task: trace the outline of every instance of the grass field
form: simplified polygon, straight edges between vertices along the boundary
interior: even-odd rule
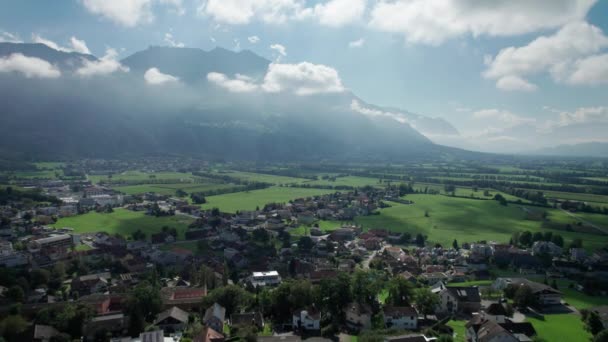
[[[321,220],[316,222],[319,226],[320,229],[324,232],[330,232],[339,228],[343,225],[343,222],[337,221],[329,221]],[[298,236],[307,235],[311,227],[302,225],[298,227],[290,230],[289,229],[289,233],[293,236],[297,235]]]
[[[302,183],[310,180],[309,179],[282,176],[266,174],[246,172],[234,171],[226,171],[218,174],[232,177],[241,179],[247,181],[256,182],[260,182],[278,185],[279,184],[283,184]]]
[[[503,242],[508,242],[514,231],[552,231],[561,234],[568,244],[573,238],[581,238],[585,248],[596,249],[608,245],[608,236],[554,230],[542,227],[542,221],[528,220],[526,212],[518,205],[501,206],[495,201],[477,200],[436,195],[407,195],[407,199],[414,201],[412,205],[390,203],[392,207],[379,210],[381,214],[355,218],[356,222],[362,224],[364,228],[384,228],[396,231],[409,232],[413,234],[420,233],[427,235],[429,240],[449,246],[455,238],[461,243],[466,241],[471,242],[482,240],[489,240]],[[553,209],[547,209],[549,219],[556,215],[559,219],[563,219],[563,212]],[[429,217],[425,217],[425,211],[429,212]],[[528,210],[536,210],[535,207]]]
[[[466,329],[465,327],[466,321],[460,320],[451,320],[446,324],[449,326],[454,330],[454,342],[465,342],[466,340],[466,335],[465,331]]]
[[[74,233],[82,233],[105,232],[112,234],[119,234],[125,237],[130,237],[132,233],[140,229],[150,238],[150,235],[161,231],[163,226],[167,226],[176,228],[178,232],[178,239],[183,239],[188,226],[194,220],[185,216],[175,216],[157,217],[145,215],[143,212],[135,212],[120,208],[115,209],[113,213],[105,214],[94,212],[90,212],[86,214],[59,219],[53,226],[57,228],[69,227],[74,229]]]
[[[592,336],[585,330],[579,315],[571,314],[555,314],[553,315],[545,315],[543,320],[539,319],[528,317],[528,321],[532,323],[539,336],[547,341],[589,342]]]
[[[334,181],[320,179],[315,181],[307,181],[303,184],[317,185],[328,186],[326,185],[335,186],[347,186],[354,187],[375,186],[379,186],[383,187],[387,184],[380,183],[378,178],[363,177],[353,176],[348,176],[344,177],[339,177]]]
[[[266,204],[275,202],[280,203],[285,203],[293,199],[301,198],[331,193],[335,190],[325,189],[293,188],[287,187],[269,187],[271,188],[242,192],[232,193],[206,197],[207,203],[201,206],[204,209],[210,209],[216,207],[225,212],[233,213],[239,211],[255,210],[258,206],[261,208]]]
[[[491,200],[496,194],[500,194],[504,197],[509,201],[516,201],[520,200],[524,203],[530,203],[526,199],[522,199],[502,192],[491,189],[478,188],[476,192],[470,187],[465,187],[459,186],[455,188],[455,196],[462,197],[470,197],[475,198],[486,199]],[[424,191],[426,188],[437,191],[441,194],[447,195],[445,189],[445,185],[441,184],[433,183],[415,183],[414,189],[420,191]],[[487,190],[490,196],[485,196],[484,193]]]
[[[98,183],[102,181],[106,182],[110,180],[115,182],[124,181],[150,181],[148,180],[163,181],[186,182],[190,182],[196,178],[198,178],[189,173],[171,172],[162,172],[148,173],[137,171],[128,171],[123,173],[112,175],[111,180],[108,176],[102,175],[89,175],[88,179],[94,183]]]
[[[174,184],[148,184],[125,186],[120,186],[112,187],[112,189],[131,195],[149,192],[153,192],[164,195],[174,195],[179,188],[188,193],[202,192],[237,187],[239,186],[234,184],[196,183],[176,183]]]
[[[550,198],[579,201],[594,202],[590,204],[593,205],[596,203],[608,204],[608,196],[599,195],[584,193],[556,192],[558,191],[543,191],[545,197]]]

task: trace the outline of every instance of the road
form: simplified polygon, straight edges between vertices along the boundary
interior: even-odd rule
[[[382,253],[386,247],[390,247],[390,245],[383,245],[379,251],[375,251],[370,254],[364,261],[363,259],[362,265],[363,269],[367,270],[368,269],[370,264],[373,259],[378,253]]]
[[[598,226],[597,225],[585,220],[578,216],[574,214],[567,210],[560,208],[560,210],[561,210],[568,215],[582,222],[587,225],[592,227],[597,230],[605,234],[608,234],[608,230]]]

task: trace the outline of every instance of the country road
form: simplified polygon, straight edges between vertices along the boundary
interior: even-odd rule
[[[583,219],[567,210],[560,208],[560,210],[561,210],[568,215],[582,222],[587,225],[592,227],[605,234],[608,234],[608,230],[595,224]]]
[[[363,269],[367,270],[368,269],[370,264],[373,259],[378,253],[382,253],[386,247],[390,247],[390,245],[383,245],[379,251],[375,251],[370,254],[364,261],[363,259],[362,265]]]

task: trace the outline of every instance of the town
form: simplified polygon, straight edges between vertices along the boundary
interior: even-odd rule
[[[344,186],[326,193],[267,203],[252,210],[223,211],[216,207],[206,207],[206,194],[179,190],[172,194],[152,192],[128,194],[115,189],[126,184],[107,176],[106,181],[95,183],[88,178],[26,179],[1,188],[0,266],[2,332],[9,340],[66,341],[81,339],[88,341],[298,341],[302,340],[381,341],[544,341],[538,330],[541,322],[568,315],[595,336],[608,326],[608,303],[605,298],[608,281],[608,249],[584,249],[581,240],[566,240],[560,231],[514,232],[509,241],[476,240],[465,233],[447,237],[451,244],[437,243],[424,234],[358,224],[357,218],[372,218],[395,206],[417,206],[414,186],[396,181],[364,186]],[[116,214],[143,217],[143,221],[126,219],[121,231],[109,231],[110,222],[84,229],[62,223],[85,217],[111,217]],[[500,208],[503,204],[499,197],[487,201]],[[261,183],[251,182],[237,186],[259,188]],[[163,183],[151,176],[143,183]]]

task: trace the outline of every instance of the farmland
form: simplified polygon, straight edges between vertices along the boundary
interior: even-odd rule
[[[53,225],[56,229],[66,227],[73,228],[75,233],[84,233],[105,232],[109,234],[118,234],[128,238],[134,232],[140,229],[146,234],[149,239],[151,234],[160,232],[163,226],[169,226],[177,229],[178,233],[178,239],[183,239],[186,229],[193,219],[183,216],[173,216],[157,217],[145,215],[143,212],[135,212],[119,208],[110,213],[104,213],[90,212],[86,214],[77,216],[61,218]]]
[[[143,182],[150,181],[150,183],[154,183],[168,181],[173,181],[174,183],[181,182],[191,182],[198,178],[191,174],[178,172],[159,172],[149,173],[138,171],[128,171],[119,174],[115,174],[110,177],[106,175],[89,175],[88,178],[92,183],[109,182]]]
[[[334,192],[333,190],[323,189],[280,187],[269,187],[271,188],[243,192],[239,192],[207,197],[207,203],[201,206],[204,209],[210,209],[216,207],[223,211],[233,213],[237,211],[254,210],[258,207],[262,207],[266,204],[271,203],[284,203],[294,199],[326,194]]]
[[[111,188],[115,190],[130,195],[140,194],[150,192],[154,192],[163,195],[175,195],[176,191],[180,189],[188,193],[203,192],[207,191],[220,190],[232,188],[238,188],[238,186],[233,184],[202,183],[171,183],[169,184],[146,184],[138,185],[116,186]]]
[[[468,241],[490,240],[504,242],[508,242],[514,231],[550,231],[542,226],[542,221],[529,219],[527,211],[536,209],[523,206],[515,205],[502,206],[495,201],[476,200],[436,195],[408,195],[407,199],[415,202],[411,205],[391,203],[392,207],[380,210],[380,215],[357,217],[356,222],[367,228],[386,228],[391,230],[409,232],[414,234],[419,233],[426,235],[430,241],[447,245],[451,244],[454,238],[466,237]],[[586,234],[563,231],[558,231],[567,240],[582,238],[585,247],[593,249],[603,247],[608,241],[608,237],[592,234]],[[559,223],[566,219],[561,211],[553,209],[547,209],[549,221],[556,217]],[[428,211],[428,218],[424,215]]]

